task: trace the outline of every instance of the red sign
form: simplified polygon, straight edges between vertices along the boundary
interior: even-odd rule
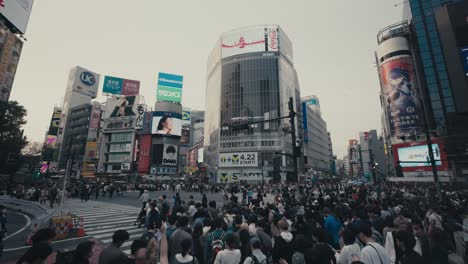
[[[152,140],[152,136],[150,135],[142,135],[140,139],[139,155],[138,168],[138,172],[141,173],[149,173],[150,169],[150,153]]]
[[[124,95],[137,95],[139,94],[140,86],[140,81],[136,81],[132,80],[123,79],[122,85],[122,89],[121,94]]]
[[[418,146],[423,146],[427,147],[426,141],[421,141],[417,142],[407,142],[399,144],[392,145],[392,148],[395,164],[401,159],[401,165],[404,172],[432,171],[432,166],[422,166],[417,162],[414,163],[414,166],[411,167],[412,163],[404,163],[408,157],[412,157],[418,159],[417,155],[420,155]],[[434,138],[432,140],[432,144],[437,146],[435,150],[433,146],[434,156],[435,161],[436,159],[436,164],[441,164],[436,166],[438,171],[447,171],[448,169],[447,155],[445,150],[445,146],[444,142],[440,139]],[[399,148],[401,150],[405,149],[403,154],[407,157],[401,157],[399,155]],[[412,148],[414,147],[415,153],[412,153]],[[426,160],[421,163],[428,163]],[[436,152],[440,151],[440,153]]]

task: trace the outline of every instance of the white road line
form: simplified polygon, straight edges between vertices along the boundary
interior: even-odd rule
[[[78,237],[72,238],[61,240],[51,242],[52,244],[71,241],[75,240],[84,239],[92,238],[89,236],[84,236],[82,237]],[[27,249],[31,247],[32,246],[23,246],[25,247],[21,247],[5,249],[2,251],[7,252],[14,251],[23,249]]]
[[[4,241],[8,240],[8,239],[13,237],[22,232],[31,225],[31,221],[30,217],[24,214],[20,213],[14,213],[20,215],[26,218],[27,222],[24,227],[23,227],[12,234],[9,235],[4,238]]]

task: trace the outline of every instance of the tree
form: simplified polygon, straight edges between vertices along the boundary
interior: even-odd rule
[[[27,139],[23,134],[22,126],[26,124],[25,116],[27,115],[26,109],[16,101],[2,102],[0,104],[0,174],[6,174],[10,175],[10,182],[14,174],[18,169],[21,164],[19,157],[20,157],[21,151],[27,144]]]
[[[22,155],[27,156],[37,156],[41,155],[43,147],[43,144],[39,142],[35,141],[31,142],[30,142],[21,150]]]

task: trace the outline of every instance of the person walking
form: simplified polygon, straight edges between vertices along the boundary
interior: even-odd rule
[[[252,253],[252,254],[245,259],[243,263],[244,264],[263,264],[267,263],[267,259],[266,257],[261,250],[261,240],[255,237],[250,240],[250,245]]]
[[[119,230],[115,231],[112,237],[112,244],[110,245],[102,251],[99,257],[99,264],[107,264],[122,263],[126,263],[128,260],[127,255],[120,250],[120,248],[124,242],[128,240],[130,236],[128,232],[124,230]]]
[[[241,254],[240,250],[235,248],[236,241],[234,235],[230,233],[228,233],[225,238],[225,240],[226,248],[223,250],[218,252],[215,259],[214,264],[239,264],[241,261]]]
[[[184,264],[188,263],[193,264],[199,264],[199,263],[198,259],[194,256],[190,255],[191,247],[192,249],[192,240],[188,239],[184,239],[183,241],[182,239],[181,246],[182,252],[175,255],[172,263],[175,264]]]
[[[366,245],[361,252],[361,261],[366,264],[390,264],[391,262],[389,257],[382,246],[374,241],[372,237],[372,229],[370,225],[361,221],[360,223],[356,224],[356,231],[358,239],[360,240],[362,244]]]

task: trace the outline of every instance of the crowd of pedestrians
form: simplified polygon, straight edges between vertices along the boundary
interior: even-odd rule
[[[128,231],[116,230],[112,238],[112,244],[101,252],[99,258],[99,264],[122,263],[177,263],[254,264],[261,263],[298,264],[302,263],[323,264],[337,263],[341,264],[358,263],[372,264],[467,263],[468,223],[468,201],[466,193],[443,190],[440,198],[432,185],[424,186],[385,184],[379,192],[372,186],[355,186],[332,182],[311,185],[229,186],[224,187],[227,198],[223,206],[207,200],[206,195],[198,202],[191,197],[186,201],[181,199],[178,192],[172,197],[163,196],[150,200],[150,192],[143,190],[140,196],[142,207],[136,223],[146,228],[141,237],[132,242],[130,255],[126,255],[118,248],[130,238]],[[87,241],[79,245],[71,263],[86,263],[94,245]],[[43,239],[36,239],[35,244],[21,260],[31,257],[35,251],[39,259],[52,250]],[[264,201],[267,192],[275,196],[270,204]],[[33,263],[27,261],[17,263]]]

